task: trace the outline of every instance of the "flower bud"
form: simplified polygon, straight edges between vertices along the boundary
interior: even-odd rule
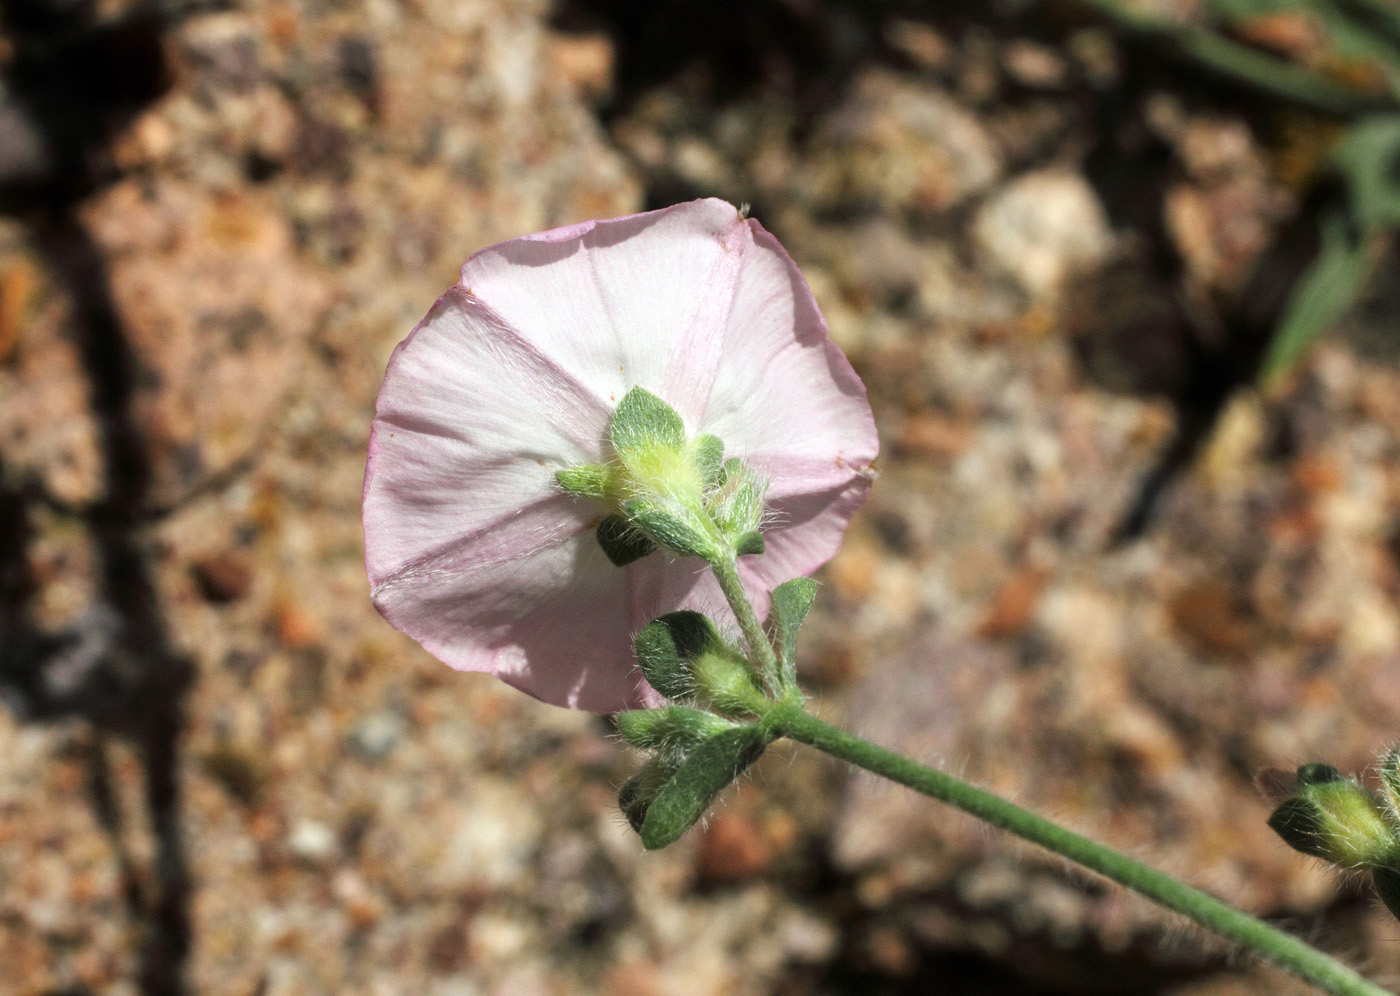
[[[1270,815],[1269,824],[1282,839],[1296,850],[1348,867],[1375,866],[1394,861],[1400,851],[1395,832],[1374,795],[1355,781],[1344,777],[1336,768],[1325,764],[1309,764],[1298,768],[1296,790]]]
[[[684,610],[663,616],[644,627],[634,640],[634,647],[639,664],[648,682],[661,695],[674,700],[688,699],[696,694],[695,661],[705,652],[722,643],[720,636],[708,618],[698,612]]]
[[[623,738],[632,746],[642,750],[683,754],[704,740],[733,726],[730,722],[712,713],[681,706],[669,706],[650,710],[632,710],[620,713],[614,717]]]
[[[748,715],[761,711],[767,700],[754,678],[752,667],[740,652],[725,642],[708,618],[694,611],[684,610],[661,617],[649,624],[636,637],[634,645],[638,661],[645,677],[655,690],[669,699],[705,703],[725,715]]]

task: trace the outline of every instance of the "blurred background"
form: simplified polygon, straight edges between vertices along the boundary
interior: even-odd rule
[[[822,717],[954,770],[1297,930],[1384,981],[1400,981],[1400,927],[1365,891],[1289,850],[1269,830],[1256,772],[1319,759],[1358,772],[1400,734],[1400,288],[1390,234],[1400,219],[1400,16],[1387,0],[1164,0],[1083,2],[484,0],[3,0],[0,20],[0,994],[51,996],[875,994],[1284,994],[1303,991],[1148,907],[932,803],[781,744],[678,846],[647,855],[616,812],[615,790],[637,763],[604,719],[543,706],[486,677],[456,674],[381,623],[368,601],[358,509],[367,431],[386,358],[477,247],[534,230],[712,195],[748,203],[803,267],[837,339],[868,384],[882,440],[881,477],[824,582],[800,655]]]

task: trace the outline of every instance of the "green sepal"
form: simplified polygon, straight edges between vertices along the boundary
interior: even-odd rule
[[[657,548],[656,544],[644,533],[630,524],[626,518],[620,515],[608,515],[600,522],[595,533],[596,541],[615,566],[622,567],[654,552]]]
[[[634,710],[619,713],[614,718],[622,738],[634,747],[643,750],[684,754],[706,739],[733,727],[733,723],[711,713],[696,709],[674,705],[654,709]]]
[[[623,510],[628,520],[658,544],[682,556],[697,556],[712,562],[719,556],[710,533],[700,516],[676,503],[662,504],[644,499],[634,499],[624,503]]]
[[[723,480],[717,491],[708,500],[709,511],[722,532],[734,543],[748,533],[758,532],[761,525],[768,483],[765,477],[737,458],[731,458],[723,463]]]
[[[655,395],[639,387],[634,387],[626,394],[618,405],[610,426],[610,436],[614,449],[624,461],[635,455],[654,448],[662,447],[678,451],[684,448],[686,440],[683,420],[668,404]]]
[[[1372,869],[1372,880],[1378,895],[1387,908],[1396,918],[1400,920],[1400,871],[1387,866],[1383,866]]]
[[[769,741],[768,734],[759,726],[741,726],[720,733],[698,745],[681,763],[675,773],[648,806],[640,829],[643,845],[650,850],[665,847],[677,840],[699,820],[715,797],[762,754]]]
[[[578,497],[604,500],[608,495],[613,475],[612,470],[605,465],[590,464],[566,468],[556,472],[556,480],[562,489]]]
[[[695,439],[692,444],[692,458],[696,467],[700,472],[704,487],[707,491],[717,488],[723,483],[724,443],[719,437],[711,434],[704,434]]]
[[[656,691],[670,699],[685,699],[696,693],[695,661],[707,651],[722,646],[722,641],[710,620],[698,612],[683,610],[665,615],[645,626],[634,639],[634,647],[639,664],[647,680]]]
[[[800,577],[786,581],[772,591],[772,605],[769,616],[769,628],[777,637],[777,648],[782,665],[785,679],[789,684],[795,679],[796,639],[799,630],[806,618],[816,595],[817,585],[811,578]]]
[[[1329,850],[1325,838],[1325,820],[1317,806],[1304,799],[1295,797],[1286,800],[1278,806],[1268,820],[1268,824],[1282,840],[1295,850],[1316,857],[1327,858]]]
[[[1332,765],[1323,763],[1311,763],[1300,766],[1296,773],[1296,781],[1299,788],[1304,789],[1314,786],[1347,781],[1338,768]]]
[[[757,531],[750,531],[740,536],[735,544],[735,550],[736,556],[760,555],[766,550],[766,543],[761,533]]]

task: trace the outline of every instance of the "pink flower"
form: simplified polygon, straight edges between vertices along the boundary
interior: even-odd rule
[[[500,243],[471,256],[454,286],[394,351],[377,401],[363,495],[367,567],[375,605],[387,620],[454,668],[487,672],[549,703],[607,713],[660,701],[635,665],[630,639],[647,621],[683,606],[731,619],[703,562],[658,551],[618,569],[593,537],[603,510],[560,489],[557,471],[609,459],[609,424],[617,403],[634,386],[656,393],[681,415],[691,436],[709,432],[770,479],[765,553],[739,560],[745,586],[761,600],[777,582],[810,573],[834,554],[848,519],[868,494],[877,439],[864,387],[828,333],[808,286],[778,240],[726,202],[710,199],[606,221],[591,221]]]

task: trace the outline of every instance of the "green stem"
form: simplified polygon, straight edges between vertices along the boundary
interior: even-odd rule
[[[732,611],[735,615],[750,653],[752,661],[756,664],[769,692],[776,695],[781,691],[780,686],[777,659],[772,646],[761,624],[743,587],[734,558],[727,561],[712,562],[710,566]]]
[[[1301,941],[1174,878],[1049,821],[984,790],[879,747],[816,719],[792,702],[776,704],[766,718],[776,732],[941,801],[1076,862],[1188,918],[1211,931],[1250,950],[1333,996],[1391,996],[1337,961]]]

